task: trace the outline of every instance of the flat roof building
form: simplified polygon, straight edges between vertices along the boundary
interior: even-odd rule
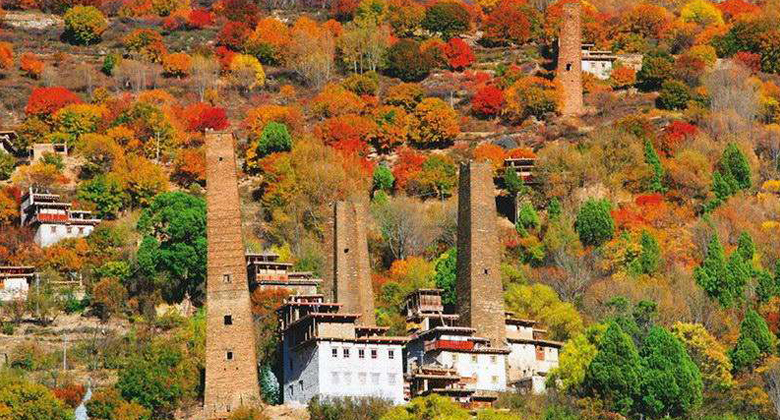
[[[30,226],[35,232],[34,239],[35,243],[42,247],[46,247],[56,243],[65,238],[76,238],[88,236],[101,221],[89,211],[72,209],[71,203],[61,201],[60,195],[35,190],[31,187],[22,197],[20,217],[22,226]]]

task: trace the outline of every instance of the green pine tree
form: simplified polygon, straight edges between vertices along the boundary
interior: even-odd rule
[[[725,149],[719,162],[719,166],[726,176],[733,178],[738,189],[744,190],[749,189],[752,185],[750,167],[746,158],[742,152],[735,143],[729,143]]]
[[[767,325],[765,321],[756,311],[750,309],[746,312],[745,317],[740,325],[740,335],[734,348],[728,353],[735,371],[750,369],[756,365],[760,360],[762,356],[773,353],[776,340]]]
[[[725,278],[726,280],[726,261],[725,252],[721,244],[717,235],[713,235],[708,247],[707,253],[704,260],[701,265],[694,270],[694,277],[698,285],[703,288],[707,295],[714,299],[718,300],[723,307],[729,307],[733,303],[726,289]]]
[[[375,169],[372,176],[373,188],[374,191],[388,191],[392,190],[395,180],[394,176],[390,170],[384,165],[378,165]]]
[[[765,303],[778,294],[778,289],[776,281],[768,271],[764,270],[758,270],[756,274],[756,295],[758,302]]]
[[[738,242],[737,252],[741,254],[744,260],[748,262],[752,261],[756,250],[755,245],[752,238],[748,233],[743,231],[740,235]]]
[[[613,237],[615,229],[615,224],[611,214],[611,205],[609,201],[605,200],[599,200],[590,198],[581,206],[577,215],[575,222],[575,229],[579,235],[581,242],[585,245],[599,246]]]
[[[456,292],[455,287],[456,283],[457,263],[457,252],[456,248],[450,248],[437,259],[435,263],[435,272],[434,279],[436,287],[443,290],[442,297],[442,303],[446,305],[456,305]]]
[[[736,251],[729,256],[726,266],[726,290],[731,301],[736,303],[742,300],[744,296],[744,287],[752,277],[752,271],[749,263],[744,260],[740,252]]]
[[[685,416],[701,405],[703,384],[699,369],[689,356],[684,346],[673,334],[661,327],[653,327],[643,342],[640,352],[643,367],[641,412],[651,418],[659,418],[668,417],[677,418]]]
[[[612,403],[612,409],[626,416],[632,413],[636,403],[641,399],[640,385],[643,371],[640,357],[633,341],[621,328],[617,323],[611,322],[602,336],[598,345],[598,352],[586,370],[583,386],[585,391],[590,395],[597,396]]]
[[[656,238],[644,229],[641,234],[640,242],[641,250],[639,257],[639,264],[642,274],[652,274],[657,271],[661,261],[661,251]]]
[[[560,202],[557,197],[553,197],[548,204],[547,211],[548,216],[549,220],[556,220],[562,213],[562,207]]]
[[[650,182],[649,189],[652,192],[659,193],[663,193],[667,190],[663,184],[663,180],[665,172],[662,165],[659,157],[652,143],[649,139],[645,139],[645,162],[653,168],[653,176]]]
[[[261,370],[260,384],[262,397],[265,403],[272,405],[275,405],[281,403],[280,394],[279,383],[274,373],[269,365],[265,365]]]
[[[269,122],[264,128],[262,132],[256,148],[257,157],[262,157],[274,153],[290,151],[292,146],[292,139],[285,124],[274,122]]]

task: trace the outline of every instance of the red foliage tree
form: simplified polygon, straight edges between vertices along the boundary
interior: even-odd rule
[[[217,41],[219,45],[225,46],[235,51],[240,51],[244,43],[251,33],[251,31],[246,23],[241,22],[229,21],[221,29],[217,37]]]
[[[403,147],[398,150],[398,158],[392,169],[392,172],[395,178],[395,186],[397,190],[404,190],[409,180],[413,178],[415,174],[421,171],[423,163],[426,161],[426,156],[408,147]]]
[[[203,103],[198,103],[188,107],[185,111],[185,115],[187,115],[187,129],[190,131],[196,131],[201,132],[207,129],[222,130],[228,127],[228,120],[225,109],[220,107],[216,107]]]
[[[534,30],[538,31],[541,23],[541,18],[538,12],[524,1],[518,0],[505,0],[500,2],[497,6],[488,16],[484,25],[484,42],[494,45],[505,45],[511,43],[515,43],[520,44],[528,42],[534,35]]]
[[[340,116],[329,118],[316,126],[314,130],[315,135],[324,141],[324,143],[348,154],[356,154],[364,158],[368,153],[368,142],[373,134],[376,130],[376,123],[368,118],[353,114],[348,114]]]
[[[205,9],[201,8],[190,11],[187,17],[187,27],[191,29],[201,29],[213,25],[213,18],[212,13]]]
[[[736,53],[733,57],[733,59],[749,68],[753,73],[757,73],[761,68],[761,56],[760,54],[743,51]]]
[[[737,16],[741,14],[755,13],[761,10],[759,6],[747,2],[743,0],[727,0],[720,3],[716,3],[716,7],[721,11],[726,20],[733,20]]]
[[[640,195],[635,198],[635,203],[639,206],[651,206],[658,205],[662,203],[664,199],[663,195],[659,193],[654,193],[656,194]]]
[[[486,85],[479,89],[472,100],[472,110],[475,114],[489,117],[496,116],[500,111],[504,103],[504,98],[503,91],[497,87],[492,85]]]
[[[683,142],[693,138],[698,132],[698,128],[691,124],[681,121],[673,121],[664,131],[662,135],[659,138],[656,147],[657,150],[667,156],[672,156]]]
[[[460,71],[474,62],[475,58],[471,47],[459,38],[451,38],[448,43],[444,47],[444,51],[448,64],[451,69]]]
[[[196,182],[202,183],[205,179],[205,155],[203,149],[183,149],[178,155],[175,162],[174,168],[173,178],[182,185],[186,186]]]
[[[332,2],[330,10],[330,16],[337,20],[344,22],[351,20],[354,16],[356,10],[360,2],[359,0],[337,0]]]
[[[261,13],[260,9],[254,1],[250,0],[222,0],[212,7],[216,12],[223,16],[229,21],[244,23],[247,27],[251,28],[255,27]]]
[[[63,87],[42,87],[34,89],[29,98],[24,111],[29,115],[35,115],[43,117],[50,116],[60,109],[70,104],[81,103],[81,99],[69,90]]]
[[[226,73],[230,71],[230,67],[233,59],[236,53],[224,46],[220,46],[215,49],[215,53],[218,59],[219,65],[220,63],[221,72]]]
[[[81,402],[86,392],[84,385],[74,384],[70,384],[62,387],[55,388],[52,390],[56,398],[60,400],[72,409],[76,408]]]

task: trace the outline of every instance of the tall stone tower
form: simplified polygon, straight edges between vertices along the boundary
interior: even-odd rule
[[[582,61],[581,5],[579,1],[564,4],[559,37],[559,45],[557,71],[557,77],[561,87],[562,103],[561,113],[565,116],[575,117],[583,114]]]
[[[325,280],[322,288],[326,299],[343,304],[344,311],[348,313],[357,313],[362,314],[357,323],[367,326],[372,326],[376,325],[367,240],[367,198],[352,198],[345,201],[338,201],[332,205],[332,216],[326,227],[325,244],[327,251],[327,265],[325,271]]]
[[[231,133],[209,132],[206,136],[207,226],[207,293],[206,298],[207,320],[204,411],[206,419],[223,418],[238,407],[259,400],[259,391],[255,337],[245,262],[245,253],[242,236],[241,218],[234,151],[234,140]]]
[[[503,291],[500,276],[499,242],[496,228],[497,218],[491,165],[486,162],[469,162],[460,166],[458,210],[457,259],[457,273],[456,288],[458,313],[462,324],[476,329],[476,334],[489,339],[493,347],[505,347],[506,330]]]

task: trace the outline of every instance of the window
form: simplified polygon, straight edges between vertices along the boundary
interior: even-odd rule
[[[536,360],[541,361],[545,360],[545,355],[544,348],[541,346],[536,346],[535,352]]]
[[[66,228],[66,232],[69,234],[73,233],[72,232],[72,228],[71,226],[67,226]]]
[[[494,356],[490,356],[490,360],[491,364],[496,364],[497,360],[497,357],[493,355]]]
[[[83,227],[79,227],[78,229],[78,233],[81,234],[85,233],[84,232],[84,228]]]
[[[232,325],[232,315],[224,315],[224,325]]]
[[[52,233],[56,233],[56,226],[51,226],[50,231]]]
[[[364,372],[360,372],[359,374],[358,372],[359,384],[364,385],[366,384],[367,374]]]
[[[332,384],[337,385],[339,382],[339,376],[338,372],[332,372],[332,381],[331,379]]]
[[[338,349],[336,348],[332,348],[332,356],[333,358],[337,358],[338,356]]]
[[[304,385],[302,380],[300,380],[299,383],[299,388],[302,393],[304,389]]]
[[[290,370],[293,370],[293,360],[291,359],[289,359],[289,366]]]
[[[226,354],[226,360],[233,360],[233,352],[231,351],[227,351]]]
[[[223,282],[226,283],[231,283],[231,274],[223,274]]]
[[[289,393],[291,396],[294,395],[294,388],[292,384],[290,386],[289,384],[288,390],[289,388]]]
[[[567,63],[566,67],[566,71],[571,71],[572,68],[572,64],[571,63]]]
[[[364,359],[365,357],[365,350],[363,349],[359,349],[358,352],[358,356],[360,359]]]
[[[376,359],[377,357],[377,350],[375,349],[371,349],[371,357],[372,359]]]
[[[390,359],[394,359],[394,350],[388,350],[388,358]]]
[[[380,381],[380,373],[372,373],[371,376],[373,385],[378,385]]]
[[[344,252],[345,254],[349,252],[349,248],[344,248]]]
[[[489,269],[485,268],[484,270],[484,274],[487,275],[489,274]]]
[[[388,385],[394,385],[396,380],[396,375],[392,373],[388,373]]]
[[[350,385],[351,383],[351,373],[349,372],[345,372],[343,376],[344,376],[344,381],[346,385]]]
[[[348,358],[350,357],[350,353],[348,348],[344,348],[343,351],[343,356],[344,358]]]
[[[471,358],[472,363],[477,363],[478,360],[476,355],[472,355]]]
[[[494,376],[496,375],[492,376],[491,381],[493,384],[497,384],[498,382],[498,376]]]

